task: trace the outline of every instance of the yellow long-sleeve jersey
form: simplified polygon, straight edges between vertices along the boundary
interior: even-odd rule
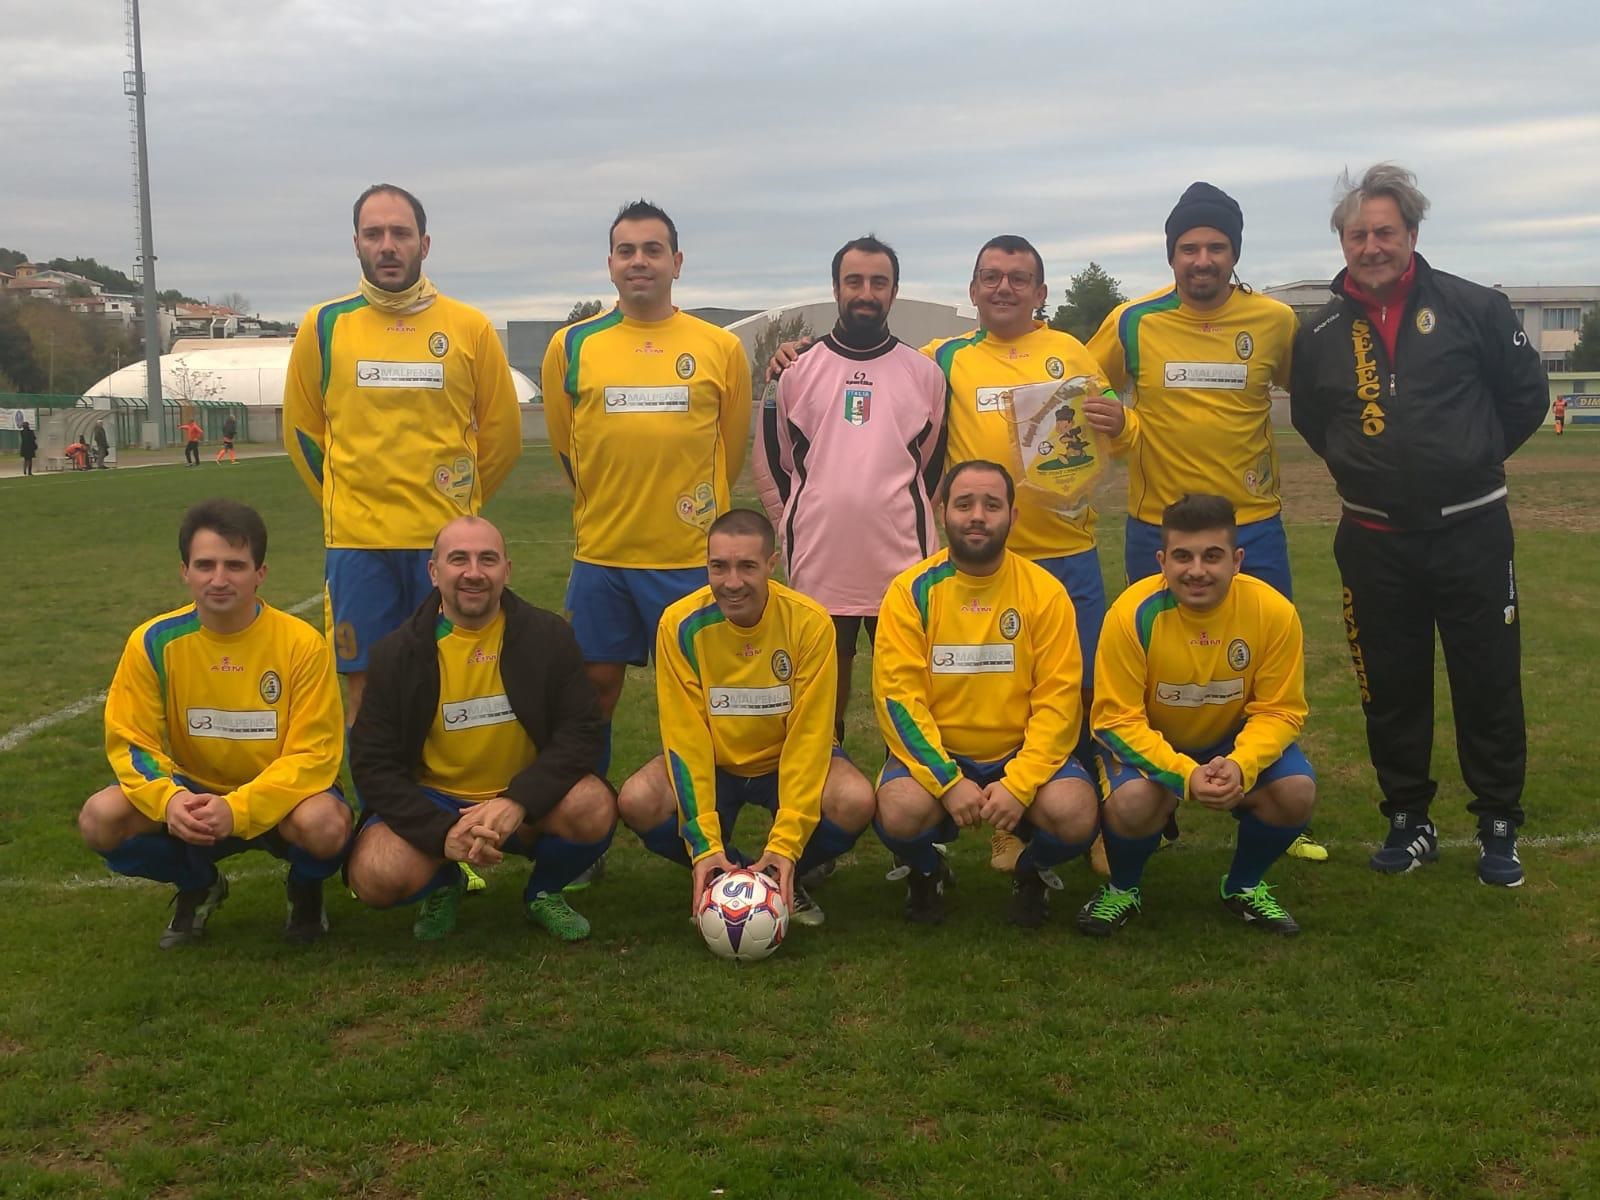
[[[461,629],[440,614],[435,627],[440,675],[439,705],[425,738],[418,783],[467,801],[482,802],[504,794],[508,781],[534,763],[539,751],[509,704],[499,668],[506,621],[502,611],[482,630]]]
[[[1192,611],[1181,606],[1159,574],[1134,583],[1112,604],[1103,628],[1096,661],[1092,721],[1095,737],[1115,755],[1185,797],[1189,777],[1199,764],[1191,755],[1233,737],[1235,747],[1227,756],[1240,766],[1246,791],[1298,736],[1307,715],[1302,628],[1295,608],[1270,585],[1247,575],[1235,576],[1225,601],[1210,611]]]
[[[326,546],[342,548],[387,549],[427,548],[443,524],[463,514],[476,514],[508,476],[521,450],[520,412],[506,356],[488,318],[474,308],[440,295],[422,312],[400,315],[381,312],[357,294],[310,309],[300,327],[291,354],[284,390],[284,439],[291,461],[323,509]]]
[[[751,375],[743,346],[735,335],[680,311],[661,322],[637,322],[617,309],[565,327],[552,336],[541,370],[550,443],[574,487],[575,559],[600,565],[658,569],[703,566],[706,529],[730,507],[730,486],[742,468],[748,445],[751,416]]]
[[[1012,387],[1101,373],[1084,345],[1072,336],[1037,321],[1034,329],[1016,340],[999,339],[981,328],[963,336],[932,341],[921,349],[939,365],[947,381],[948,394],[946,466],[977,458],[1003,464],[1016,478],[1011,427],[1001,405],[1001,394]],[[1091,506],[1075,519],[1044,509],[1023,493],[1018,495],[1018,510],[1007,547],[1028,559],[1062,557],[1094,548],[1096,511]]]
[[[796,861],[820,818],[822,789],[830,764],[837,674],[834,626],[825,609],[810,598],[772,581],[766,606],[757,625],[745,629],[726,619],[707,586],[666,608],[658,628],[656,673],[660,728],[669,774],[677,797],[683,837],[695,862],[723,848],[716,808],[716,768],[744,777],[778,773],[778,807],[766,849]]]
[[[1287,387],[1297,318],[1282,302],[1237,288],[1220,308],[1202,313],[1186,307],[1174,287],[1117,306],[1087,344],[1100,370],[1117,390],[1131,393],[1125,430],[1111,444],[1113,453],[1127,456],[1129,485],[1128,511],[1140,520],[1158,525],[1164,508],[1186,493],[1218,494],[1232,500],[1241,523],[1269,518],[1280,511],[1278,464],[1272,428],[1270,386]]]
[[[108,693],[105,709],[105,745],[109,762],[132,805],[154,821],[164,821],[169,800],[181,789],[222,795],[233,812],[235,837],[252,838],[275,827],[297,804],[335,784],[343,754],[343,714],[332,654],[322,634],[304,622],[261,602],[254,622],[238,634],[217,634],[203,627],[193,605],[152,618],[130,634]]]
[[[984,578],[960,573],[946,549],[902,573],[891,584],[880,609],[873,667],[875,717],[891,752],[909,767],[918,784],[940,797],[962,777],[952,755],[993,763],[1016,751],[1002,778],[1008,790],[1025,806],[1069,757],[1078,739],[1082,716],[1082,660],[1072,603],[1061,584],[1039,566],[1008,550],[996,574]]]

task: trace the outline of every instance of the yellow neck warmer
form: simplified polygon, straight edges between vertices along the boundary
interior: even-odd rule
[[[371,306],[387,313],[398,315],[414,314],[429,307],[438,294],[427,275],[420,275],[416,283],[403,292],[390,292],[376,286],[363,275],[360,282],[360,292]]]

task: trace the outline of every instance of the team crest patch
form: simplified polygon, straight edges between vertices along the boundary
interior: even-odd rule
[[[871,390],[866,388],[846,387],[844,394],[843,414],[845,421],[854,426],[864,426],[871,418]]]
[[[685,494],[678,497],[675,504],[677,514],[680,520],[704,531],[713,523],[717,516],[716,498],[714,488],[710,483],[702,482],[696,486],[692,494]]]
[[[696,368],[696,362],[692,354],[684,353],[677,358],[675,366],[676,372],[680,378],[689,379],[694,375]]]
[[[1418,332],[1424,335],[1430,334],[1436,327],[1436,315],[1430,307],[1423,307],[1418,310],[1415,320],[1415,324]]]
[[[784,649],[777,649],[771,657],[771,665],[774,676],[782,682],[787,682],[792,676],[792,661]]]
[[[1008,608],[1002,614],[999,620],[999,630],[1003,637],[1009,640],[1015,639],[1020,631],[1020,616],[1016,608]]]
[[[1227,661],[1232,670],[1241,671],[1248,666],[1251,657],[1249,647],[1243,639],[1235,639],[1229,643],[1227,651]]]
[[[1051,379],[1059,379],[1063,377],[1065,368],[1062,360],[1059,357],[1051,356],[1047,358],[1045,365],[1047,373]]]
[[[436,489],[459,504],[464,505],[470,496],[474,482],[474,470],[472,460],[462,455],[449,464],[437,464],[433,472],[433,482]]]
[[[449,350],[449,338],[442,332],[435,332],[428,341],[428,347],[430,354],[437,358],[443,358]]]
[[[270,705],[277,703],[282,693],[281,681],[279,676],[274,670],[268,670],[262,676],[259,683],[259,692],[264,702]]]
[[[1243,361],[1247,361],[1253,356],[1254,346],[1252,335],[1247,331],[1242,331],[1235,337],[1235,348],[1238,358]]]

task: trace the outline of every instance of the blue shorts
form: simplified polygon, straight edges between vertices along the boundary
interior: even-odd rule
[[[574,560],[564,604],[585,662],[646,665],[653,653],[658,625],[665,608],[708,584],[705,567],[654,570],[605,566]]]
[[[1292,585],[1286,535],[1280,514],[1263,520],[1238,526],[1238,543],[1245,551],[1241,572],[1266,582],[1292,601]],[[1161,526],[1128,517],[1125,529],[1125,574],[1129,584],[1161,571],[1155,554],[1161,547]]]
[[[1281,779],[1296,776],[1305,776],[1315,780],[1315,771],[1296,741],[1286,748],[1280,758],[1261,771],[1251,791],[1255,791],[1266,785]],[[1152,778],[1149,773],[1125,762],[1114,753],[1108,751],[1103,756],[1110,787],[1113,791],[1131,780]],[[1234,747],[1234,738],[1229,738],[1217,744],[1189,754],[1202,764],[1219,755],[1226,756]]]
[[[716,809],[719,820],[722,841],[728,857],[737,861],[739,857],[730,848],[732,834],[739,811],[748,804],[756,806],[776,815],[779,797],[778,782],[779,777],[776,771],[753,777],[740,776],[726,771],[719,767],[715,770],[716,788]],[[831,757],[851,761],[843,748],[836,744],[832,748]]]
[[[1003,759],[985,764],[959,755],[950,756],[961,770],[964,777],[983,787],[1002,778],[1006,767],[1015,756],[1015,751]],[[1093,787],[1097,799],[1101,794],[1098,782],[1075,757],[1070,757],[1046,782],[1052,782],[1064,779],[1080,779]],[[877,779],[877,788],[891,780],[912,777],[912,773],[905,763],[891,753],[887,757]],[[959,835],[959,829],[953,817],[946,812],[938,824],[938,840],[942,842],[954,841]],[[1031,840],[1035,829],[1025,813],[1013,832],[1023,842]]]
[[[1092,688],[1096,650],[1107,609],[1106,593],[1097,550],[1092,548],[1074,555],[1034,560],[1037,565],[1043,568],[1062,583],[1073,603],[1083,664],[1083,688]]]
[[[366,672],[371,648],[383,637],[401,626],[433,590],[427,566],[432,551],[411,549],[376,550],[328,548],[325,561],[326,598],[338,673]]]
[[[420,787],[419,791],[441,810],[458,817],[479,802],[465,800],[433,788]],[[503,851],[533,858],[532,845],[524,845],[518,833],[514,833],[498,847]],[[363,816],[357,835],[371,825],[386,825],[385,819],[369,808]]]
[[[246,839],[231,835],[206,847],[193,847],[194,851],[208,860],[214,862],[252,850],[262,850],[281,860],[289,861],[291,855],[310,856],[287,841],[275,826],[252,838]],[[173,773],[173,781],[185,790],[198,794],[205,790],[201,784],[180,773]],[[325,790],[347,804],[341,785],[336,781]],[[114,785],[120,787],[120,781],[113,780]]]

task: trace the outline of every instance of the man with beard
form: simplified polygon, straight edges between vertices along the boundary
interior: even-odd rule
[[[1082,662],[1071,599],[1052,573],[1006,548],[1016,514],[1014,485],[1004,467],[981,459],[953,465],[942,485],[941,512],[948,547],[896,577],[882,603],[873,682],[875,712],[890,753],[878,778],[878,833],[909,873],[905,917],[910,922],[935,924],[943,919],[943,891],[949,875],[935,844],[955,839],[958,827],[991,826],[1026,842],[1013,868],[1010,922],[1028,928],[1042,925],[1048,914],[1046,871],[1088,850],[1096,835],[1098,800],[1095,782],[1073,755],[1082,723]]]
[[[1296,321],[1292,309],[1235,281],[1244,221],[1239,203],[1211,183],[1195,182],[1185,191],[1166,220],[1165,236],[1174,285],[1115,307],[1088,344],[1111,386],[1129,395],[1127,407],[1114,396],[1086,398],[1085,420],[1109,438],[1112,451],[1129,466],[1124,548],[1125,575],[1129,584],[1160,571],[1161,514],[1179,496],[1192,493],[1223,494],[1237,509],[1244,572],[1265,581],[1292,600],[1292,583],[1281,505],[1277,455],[1271,419],[1271,388],[1287,386]],[[1315,862],[1327,859],[1326,848],[1303,835],[1289,853]]]
[[[737,336],[677,309],[672,290],[683,264],[676,226],[664,210],[642,199],[623,206],[611,223],[607,267],[618,294],[617,307],[557,330],[542,362],[542,387],[552,449],[573,487],[574,553],[565,604],[606,722],[604,747],[596,768],[604,776],[610,761],[610,721],[622,694],[628,664],[644,666],[654,645],[661,613],[667,606],[705,585],[705,532],[730,505],[730,486],[739,474],[749,442],[751,383],[748,361]]]
[[[495,866],[509,851],[534,860],[523,898],[526,919],[566,942],[589,936],[590,923],[569,906],[562,889],[603,854],[615,827],[614,793],[592,771],[602,735],[599,709],[570,629],[559,616],[528,604],[507,589],[511,567],[500,532],[482,517],[461,517],[440,530],[429,561],[434,590],[404,625],[381,641],[372,654],[372,688],[351,732],[351,768],[369,811],[351,850],[347,881],[360,900],[379,908],[423,901],[412,930],[419,941],[443,938],[453,930],[464,885],[459,865]]]
[[[1296,742],[1306,716],[1302,630],[1293,604],[1265,582],[1239,574],[1244,557],[1230,500],[1216,495],[1187,495],[1166,507],[1162,521],[1161,573],[1132,584],[1112,605],[1102,636],[1092,720],[1096,737],[1107,750],[1112,791],[1104,807],[1102,830],[1111,878],[1079,912],[1076,925],[1088,936],[1110,936],[1142,909],[1141,878],[1169,817],[1182,800],[1232,815],[1238,823],[1235,855],[1219,891],[1224,906],[1246,923],[1285,936],[1300,929],[1262,880],[1266,871],[1302,833],[1315,802],[1315,775]]]
[[[788,584],[821,603],[832,618],[837,637],[838,672],[834,738],[842,743],[855,653],[863,623],[870,643],[875,638],[878,607],[892,577],[929,554],[937,544],[931,499],[943,466],[944,380],[934,363],[890,334],[887,318],[898,291],[899,262],[894,250],[871,234],[846,243],[832,258],[832,281],[840,318],[830,334],[807,346],[764,405],[753,467],[765,510],[781,534]]]
[[[734,508],[711,525],[705,548],[708,584],[665,610],[656,641],[658,711],[664,751],[625,782],[618,797],[621,816],[651,851],[693,869],[692,899],[697,901],[713,874],[750,860],[730,844],[736,817],[746,804],[764,808],[774,816],[763,853],[751,867],[772,874],[796,923],[820,926],[825,918],[799,878],[824,866],[849,849],[873,818],[873,788],[830,737],[836,665],[832,624],[820,604],[770,579],[777,560],[775,531],[763,515]]]
[[[354,205],[355,244],[363,278],[357,293],[311,308],[299,328],[289,362],[284,395],[284,437],[289,457],[324,512],[328,630],[348,689],[347,720],[354,721],[363,701],[368,653],[379,639],[400,625],[429,593],[428,552],[436,531],[458,515],[477,513],[508,476],[521,449],[520,414],[507,360],[492,325],[482,313],[437,292],[421,269],[431,247],[424,210],[414,195],[391,184],[377,184],[363,192]]]

